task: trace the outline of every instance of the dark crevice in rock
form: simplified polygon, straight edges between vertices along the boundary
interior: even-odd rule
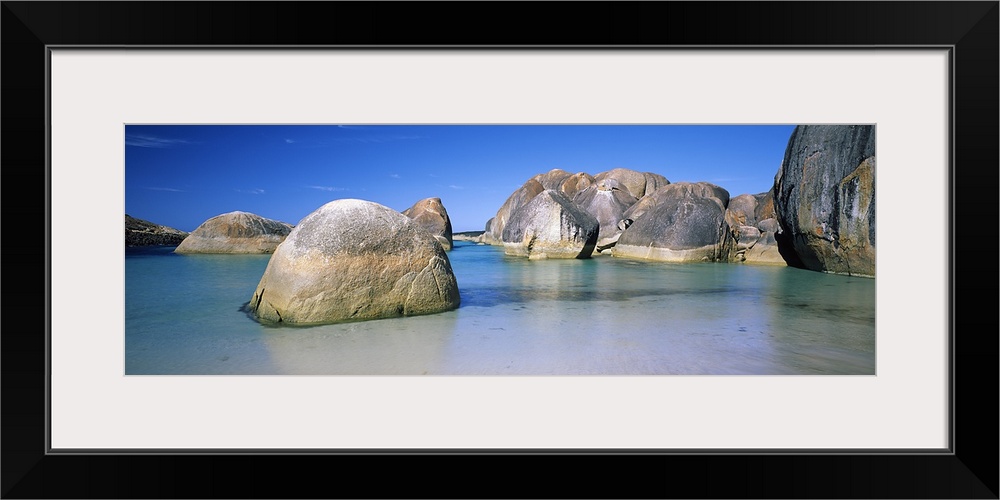
[[[258,311],[260,303],[261,303],[265,289],[262,288],[260,294],[255,294],[251,303],[251,308],[254,313]]]

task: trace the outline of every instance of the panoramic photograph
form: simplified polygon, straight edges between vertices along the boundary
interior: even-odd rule
[[[125,125],[124,361],[126,375],[343,375],[562,376],[659,375],[876,375],[875,171],[876,127],[870,124],[704,125],[403,125],[333,124],[329,125]]]

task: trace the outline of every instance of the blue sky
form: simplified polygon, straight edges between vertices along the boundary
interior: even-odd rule
[[[218,214],[239,210],[294,224],[323,204],[339,198],[356,198],[377,202],[401,212],[423,198],[440,197],[456,231],[480,231],[513,191],[534,175],[554,169],[593,174],[619,167],[659,173],[671,181],[708,181],[726,188],[732,195],[761,193],[770,189],[794,125],[260,125],[127,125],[125,131],[125,208],[128,215],[189,232]]]

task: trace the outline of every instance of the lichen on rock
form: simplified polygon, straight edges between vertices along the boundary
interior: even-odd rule
[[[789,141],[782,164],[775,178],[774,193],[775,212],[784,231],[777,239],[780,251],[790,265],[818,271],[859,276],[875,276],[875,127],[871,125],[813,125],[796,127]]]

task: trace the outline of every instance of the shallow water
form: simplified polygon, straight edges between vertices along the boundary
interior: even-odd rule
[[[463,301],[457,310],[431,315],[307,327],[260,325],[243,311],[268,263],[269,255],[177,255],[168,247],[127,249],[125,261],[125,374],[260,375],[291,374],[338,375],[470,375],[875,374],[875,280],[780,267],[736,264],[674,264],[601,257],[591,259],[534,261],[504,256],[502,248],[457,242],[449,254]]]

